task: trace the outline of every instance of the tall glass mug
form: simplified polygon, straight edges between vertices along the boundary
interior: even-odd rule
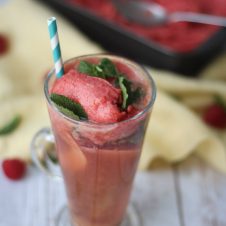
[[[96,62],[103,58],[107,58],[116,63],[119,70],[130,77],[128,78],[142,87],[142,99],[137,106],[141,110],[137,114],[120,122],[105,124],[100,124],[88,121],[78,121],[70,118],[60,112],[50,100],[50,91],[56,78],[53,69],[49,74],[45,81],[44,90],[51,122],[53,134],[47,129],[43,129],[36,134],[32,142],[31,148],[33,159],[39,166],[50,174],[50,169],[47,167],[49,162],[42,163],[48,159],[46,152],[48,144],[54,139],[58,158],[64,181],[67,194],[71,225],[76,226],[106,226],[133,225],[133,223],[126,220],[122,223],[125,217],[128,204],[134,178],[141,152],[145,132],[149,118],[156,95],[156,88],[152,79],[149,75],[142,67],[127,59],[111,55],[90,55],[73,58],[64,64],[66,73],[70,68],[74,68],[82,60]],[[65,222],[61,225],[70,225]]]

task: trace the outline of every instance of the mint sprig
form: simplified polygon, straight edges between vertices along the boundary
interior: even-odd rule
[[[118,78],[120,88],[121,88],[123,99],[122,105],[122,109],[126,109],[127,108],[127,104],[128,94],[127,89],[124,83],[125,82],[125,78],[121,76]]]
[[[142,92],[140,87],[138,87],[135,89],[133,89],[132,84],[132,82],[127,79],[122,75],[115,81],[116,86],[119,86],[122,92],[123,101],[122,105],[122,109],[127,109],[128,106],[133,104],[137,102],[140,98],[142,96]]]
[[[0,135],[5,135],[9,134],[15,130],[19,125],[21,123],[22,117],[19,115],[15,115],[12,119],[1,128],[0,129]]]
[[[99,64],[93,64],[86,61],[81,61],[78,67],[78,71],[82,73],[86,74],[90,76],[99,77],[105,79],[111,78],[115,78],[115,84],[121,89],[123,101],[122,102],[122,109],[124,110],[130,105],[138,101],[141,96],[141,89],[137,87],[134,91],[132,88],[132,82],[127,79],[126,76],[121,73],[119,73],[116,67],[113,63],[112,61],[107,58],[103,58],[100,62]]]
[[[81,61],[78,67],[78,71],[82,73],[87,74],[91,76],[97,77],[104,78],[104,79],[114,77],[119,77],[117,76],[118,74],[115,65],[109,59],[105,58],[103,58],[99,64],[93,64],[86,61]]]
[[[126,88],[128,94],[128,98],[126,103],[126,107],[127,107],[132,104],[138,102],[142,95],[142,91],[140,87],[137,87],[137,88],[133,90],[132,86],[132,82],[126,79],[124,80],[124,84]]]
[[[103,72],[103,69],[98,66],[99,65],[92,64],[86,61],[81,61],[78,68],[79,72],[90,75],[90,76],[103,78],[105,79],[106,77]]]
[[[67,116],[75,120],[79,120],[80,119],[78,115],[77,115],[72,111],[68,109],[56,104],[56,105],[60,112],[61,112]]]
[[[53,93],[50,95],[50,99],[55,103],[59,110],[59,111],[63,113],[69,117],[76,120],[81,119],[88,119],[88,117],[85,111],[82,106],[78,103],[76,103],[70,99],[65,96]]]
[[[102,59],[99,66],[103,71],[104,74],[108,77],[118,77],[118,73],[116,68],[112,61],[108,60],[110,59],[105,58],[103,59]]]
[[[219,95],[215,95],[214,98],[215,102],[219,105],[224,108],[225,112],[226,110],[226,101]]]

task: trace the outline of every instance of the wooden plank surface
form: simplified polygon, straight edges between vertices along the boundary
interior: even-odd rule
[[[35,168],[29,168],[27,177],[23,180],[16,182],[10,181],[6,179],[0,171],[0,226],[54,226],[54,219],[59,210],[65,203],[65,198],[63,184],[52,181],[41,173]]]
[[[160,169],[156,169],[145,173],[139,173],[135,181],[134,191],[133,193],[132,200],[134,200],[137,205],[140,211],[143,221],[144,226],[164,226],[169,225],[176,226],[180,226],[180,219],[179,219],[177,202],[175,188],[173,171],[169,165],[164,165],[164,167]]]
[[[197,158],[191,157],[182,163],[172,166],[166,163],[155,166],[148,172],[139,172],[136,177],[132,197],[133,202],[138,210],[142,218],[143,226],[222,226],[226,226],[226,176],[215,171]],[[26,179],[16,182],[9,181],[5,178],[0,169],[0,226],[54,226],[54,222],[57,214],[66,202],[63,184],[59,182],[53,181],[42,174],[35,167],[30,167]]]
[[[226,226],[226,175],[220,173],[216,171],[206,164],[197,158],[189,158],[184,162],[180,164],[176,167],[176,172],[178,177],[179,191],[181,199],[181,206],[183,214],[182,218],[183,224],[182,226]]]

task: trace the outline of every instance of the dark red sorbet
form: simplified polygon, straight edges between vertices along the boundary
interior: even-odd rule
[[[200,24],[187,22],[183,22],[173,23],[166,25],[156,27],[144,26],[130,22],[124,18],[117,10],[113,5],[111,0],[67,0],[70,2],[81,6],[86,8],[90,10],[94,13],[108,20],[117,24],[122,27],[127,29],[136,34],[147,39],[158,43],[163,46],[173,50],[177,52],[189,52],[195,49],[210,38],[219,28],[218,26]],[[192,12],[196,12],[209,14],[222,16],[226,16],[226,0],[169,0],[171,1],[163,0],[155,0],[155,2],[159,3],[169,12],[181,11]],[[146,0],[151,2],[154,0]]]

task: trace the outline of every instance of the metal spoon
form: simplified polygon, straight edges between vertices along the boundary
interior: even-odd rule
[[[226,17],[215,16],[206,14],[189,12],[179,12],[169,13],[160,5],[156,3],[152,2],[145,2],[133,0],[112,0],[114,4],[121,14],[123,14],[126,18],[139,24],[152,26],[181,21],[185,21],[198,23],[216,25],[226,27]]]

